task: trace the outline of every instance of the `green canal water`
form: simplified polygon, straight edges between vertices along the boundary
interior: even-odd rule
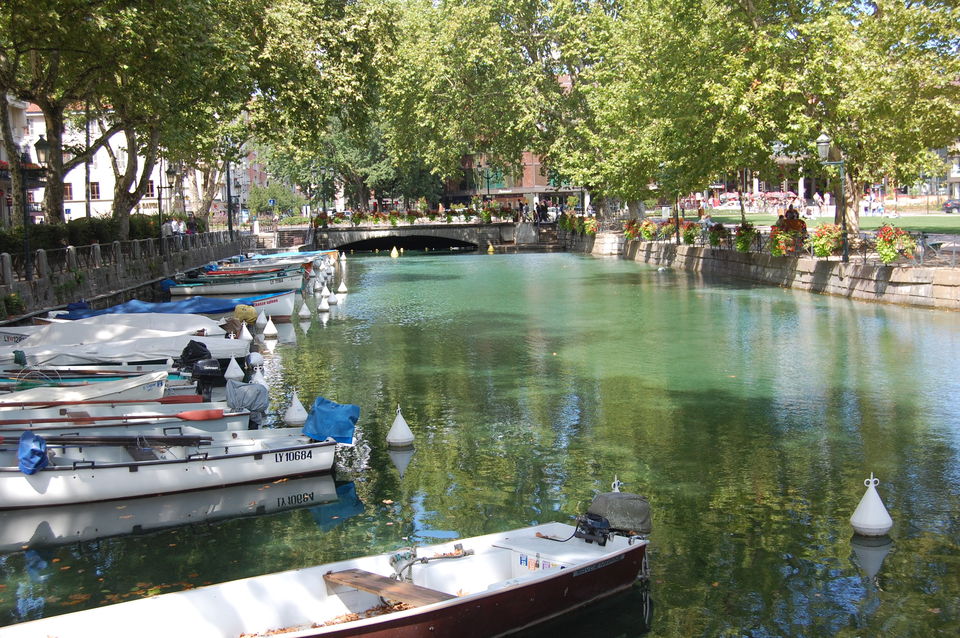
[[[627,490],[647,495],[654,511],[650,583],[527,635],[532,636],[927,636],[960,634],[960,333],[956,314],[866,304],[652,268],[641,264],[575,255],[408,255],[348,257],[345,268],[349,293],[324,324],[317,320],[286,328],[266,367],[274,407],[282,414],[294,389],[307,407],[316,395],[360,405],[359,446],[342,456],[335,476],[342,496],[336,503],[331,482],[293,484],[300,498],[282,497],[256,516],[256,495],[238,494],[240,516],[218,519],[201,505],[194,510],[196,523],[155,531],[145,524],[126,534],[50,546],[37,541],[51,521],[0,517],[0,626],[156,593],[458,537],[465,537],[553,520],[568,521],[619,476]],[[849,521],[872,471],[894,523],[889,547],[853,545]],[[391,458],[384,441],[399,404],[417,439],[412,458]],[[135,502],[109,516],[138,521]],[[254,486],[255,493],[284,485]]]

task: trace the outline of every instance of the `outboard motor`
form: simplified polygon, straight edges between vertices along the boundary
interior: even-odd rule
[[[197,394],[202,395],[203,401],[208,402],[211,400],[212,388],[216,385],[218,381],[222,382],[223,376],[219,361],[215,359],[204,359],[194,363],[192,370],[192,377],[197,383]]]
[[[179,365],[181,370],[188,372],[192,370],[195,363],[202,360],[206,360],[211,358],[211,354],[208,348],[204,343],[194,340],[190,340],[182,352],[179,359]]]
[[[575,535],[589,543],[596,542],[601,546],[605,545],[611,535],[636,536],[646,536],[653,530],[649,503],[645,496],[616,491],[614,492],[602,493],[595,496],[585,515],[577,518],[578,523]]]

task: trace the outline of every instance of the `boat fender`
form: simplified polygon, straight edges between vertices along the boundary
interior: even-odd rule
[[[20,438],[18,449],[18,469],[25,474],[30,475],[34,474],[46,467],[49,462],[47,455],[46,441],[41,437],[30,431],[25,431]]]

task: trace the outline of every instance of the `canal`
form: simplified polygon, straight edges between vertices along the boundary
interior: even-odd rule
[[[650,583],[527,636],[709,636],[956,635],[960,622],[960,348],[957,314],[868,304],[669,271],[625,261],[567,254],[445,255],[407,253],[399,258],[348,255],[345,268],[349,292],[328,318],[285,327],[266,364],[274,408],[282,415],[294,389],[307,407],[316,395],[361,406],[358,446],[343,453],[334,476],[247,487],[225,494],[82,509],[73,542],[50,542],[62,513],[0,515],[0,625],[200,585],[440,540],[477,535],[551,520],[568,521],[618,476],[626,490],[647,495],[653,508]],[[894,523],[889,546],[871,547],[853,543],[849,521],[872,471]],[[388,453],[384,440],[399,404],[417,439],[412,457]]]

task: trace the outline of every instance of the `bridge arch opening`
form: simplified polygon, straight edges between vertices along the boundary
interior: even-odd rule
[[[405,235],[403,236],[391,236],[372,238],[340,245],[336,248],[341,251],[372,252],[376,250],[389,251],[394,247],[408,251],[423,251],[429,249],[429,251],[469,251],[478,249],[477,244],[450,238],[421,235]]]

